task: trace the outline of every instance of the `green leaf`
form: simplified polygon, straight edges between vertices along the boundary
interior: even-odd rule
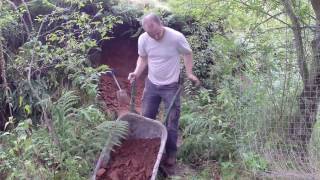
[[[30,105],[26,105],[25,104],[24,109],[27,115],[30,115],[32,110],[31,111],[31,106]]]
[[[19,107],[21,107],[23,102],[23,97],[21,96],[19,96]]]

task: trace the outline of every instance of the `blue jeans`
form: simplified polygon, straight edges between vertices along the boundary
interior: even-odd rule
[[[154,84],[146,77],[145,83],[145,87],[143,92],[142,101],[142,115],[151,119],[155,119],[162,99],[165,106],[165,111],[167,112],[172,100],[176,93],[179,87],[179,83],[178,82],[167,85],[163,85],[159,86]],[[168,136],[166,144],[166,152],[169,156],[174,155],[177,151],[177,146],[178,130],[180,114],[180,93],[176,99],[173,105],[166,125],[168,133]]]

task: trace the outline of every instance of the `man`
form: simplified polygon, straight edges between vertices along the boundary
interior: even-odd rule
[[[142,115],[155,120],[161,100],[163,100],[166,111],[167,111],[172,100],[179,87],[180,61],[180,56],[183,55],[184,62],[187,77],[198,86],[200,83],[199,79],[193,74],[192,70],[193,64],[192,51],[189,44],[183,34],[175,30],[168,27],[164,27],[159,17],[152,13],[143,17],[141,25],[145,32],[138,38],[138,52],[139,56],[137,62],[134,72],[129,73],[128,80],[132,81],[140,76],[146,67],[148,66],[148,75],[145,81],[145,86],[142,99]],[[180,115],[180,97],[178,96],[172,108],[167,124],[168,136],[166,146],[166,153],[163,165],[169,167],[174,166],[176,161],[178,130],[178,123]]]

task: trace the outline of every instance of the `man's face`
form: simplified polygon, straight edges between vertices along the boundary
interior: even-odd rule
[[[150,37],[158,41],[162,39],[164,30],[163,31],[163,26],[154,22],[150,21],[151,22],[147,22],[144,26],[143,29],[147,32]]]

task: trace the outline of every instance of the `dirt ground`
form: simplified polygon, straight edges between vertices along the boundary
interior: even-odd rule
[[[123,142],[121,146],[116,148],[111,154],[111,159],[108,164],[106,168],[100,168],[98,172],[99,172],[98,180],[125,180],[123,179],[132,180],[148,180],[152,176],[152,172],[157,156],[161,142],[161,138],[155,138],[153,139],[137,139],[127,140]]]

